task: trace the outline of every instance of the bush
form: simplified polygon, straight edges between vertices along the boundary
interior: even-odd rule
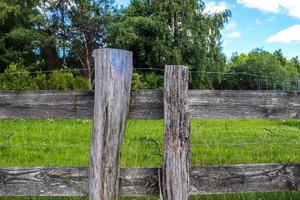
[[[147,84],[142,81],[142,75],[141,75],[137,73],[133,73],[132,76],[132,81],[131,88],[134,92],[135,91],[139,89],[147,89]]]
[[[89,90],[89,82],[84,78],[80,76],[74,76],[74,74],[69,72],[64,72],[56,71],[52,73],[48,74],[44,74],[42,73],[35,76],[31,76],[29,71],[25,68],[23,66],[19,66],[15,64],[11,64],[5,71],[4,73],[0,75],[0,90]]]
[[[80,76],[75,76],[74,84],[73,89],[76,90],[88,90],[90,89],[90,85],[88,80],[87,79]]]
[[[162,75],[158,75],[154,73],[150,73],[145,75],[142,75],[137,73],[133,73],[132,78],[132,90],[145,89],[162,89],[163,85],[163,83],[164,79]]]
[[[35,78],[34,76],[34,80],[36,87],[37,90],[41,90],[45,89],[46,90],[45,88],[48,88],[48,83],[46,74],[38,74]]]
[[[66,90],[70,89],[73,90],[74,88],[74,84],[75,80],[72,73],[68,72],[59,72],[58,71],[51,73],[49,76],[48,84],[48,88],[46,89],[55,90]]]
[[[90,86],[89,81],[83,77],[74,74],[70,72],[55,71],[51,73],[46,74],[42,72],[34,76],[30,74],[29,70],[22,66],[15,64],[10,64],[3,74],[0,74],[0,90],[89,90]],[[136,73],[133,73],[132,78],[132,90],[135,91],[139,89],[162,89],[164,77],[161,75],[153,73],[149,73],[144,75]]]
[[[150,89],[162,89],[164,81],[164,77],[162,75],[158,75],[152,72],[153,73],[146,74],[144,80],[144,81],[147,85],[147,88]]]
[[[32,89],[36,89],[36,87],[28,70],[21,66],[20,67],[15,64],[10,64],[5,70],[3,74],[0,75],[0,89],[3,90],[20,90],[22,89],[27,90]]]

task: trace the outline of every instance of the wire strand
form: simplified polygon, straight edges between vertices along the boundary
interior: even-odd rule
[[[255,74],[247,72],[222,72],[204,71],[189,71],[190,74],[209,74],[226,75],[245,75],[255,77],[265,78],[269,78],[284,79],[285,81],[290,80],[296,80],[300,81],[300,77],[292,78],[281,76],[277,76],[263,75]],[[145,70],[151,71],[151,70],[155,71],[159,71],[163,72],[165,71],[164,69],[156,68],[134,68],[134,70],[142,70],[147,71]]]
[[[29,75],[38,74],[43,74],[57,72],[76,72],[85,71],[89,71],[93,72],[94,71],[93,67],[92,69],[88,70],[90,69],[67,69],[51,70],[42,71],[26,72],[8,72],[0,73],[0,76],[11,75],[24,75],[31,74]]]
[[[300,142],[263,142],[253,141],[255,142],[251,142],[231,143],[222,142],[220,143],[203,143],[191,142],[191,147],[195,146],[207,148],[212,147],[241,147],[254,145],[267,146],[274,145],[279,146],[300,145]],[[87,145],[36,145],[29,145],[9,144],[0,144],[0,148],[14,148],[35,149],[61,149],[76,148],[89,149],[91,148]],[[123,142],[122,146],[143,145],[143,146],[147,145],[147,142],[152,148],[154,143],[155,143],[154,147],[156,148],[159,146],[163,147],[162,146],[165,144],[157,142],[153,142],[152,140],[150,141],[135,141],[124,143]]]
[[[207,74],[226,75],[245,75],[254,77],[265,78],[269,78],[282,79],[285,81],[299,81],[300,83],[300,77],[293,78],[281,76],[277,76],[263,75],[255,74],[247,72],[224,72],[206,71],[189,71],[190,74]],[[49,70],[44,71],[24,72],[8,72],[0,73],[0,76],[9,75],[25,75],[29,74],[31,75],[36,74],[40,74],[58,72],[72,72],[91,71],[92,73],[94,72],[94,68],[90,68],[92,69],[69,69]],[[159,68],[146,68],[136,67],[138,68],[133,68],[133,70],[139,71],[158,71],[163,72],[166,70]]]

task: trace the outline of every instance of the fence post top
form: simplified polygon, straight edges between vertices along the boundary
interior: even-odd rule
[[[111,48],[97,48],[99,49],[94,49],[92,55],[94,58],[96,55],[96,54],[104,51],[108,51],[118,53],[116,52],[120,53],[132,55],[132,51],[125,50],[121,49]]]

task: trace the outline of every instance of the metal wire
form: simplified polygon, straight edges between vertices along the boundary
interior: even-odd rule
[[[29,149],[27,148],[32,149],[58,149],[75,148],[84,148],[88,149],[90,148],[86,146],[74,145],[59,146],[55,145],[51,146],[53,145],[16,145],[4,144],[0,144],[0,148],[20,148]]]
[[[255,74],[247,72],[222,72],[204,71],[189,71],[190,74],[207,74],[226,75],[243,75],[262,78],[267,78],[282,79],[285,81],[300,81],[300,77],[294,78],[289,78],[282,76],[277,76],[263,75]],[[72,72],[89,71],[94,72],[94,68],[90,69],[70,69],[50,70],[43,71],[25,72],[8,72],[0,73],[0,76],[11,75],[22,75],[29,74],[31,75],[36,74],[40,74],[58,72]],[[162,72],[166,71],[164,69],[156,68],[143,68],[137,67],[139,68],[133,68],[133,70],[139,71],[158,71]]]
[[[57,72],[76,72],[85,71],[89,71],[93,72],[94,71],[93,67],[92,69],[88,70],[90,69],[67,69],[51,70],[42,71],[26,72],[8,72],[0,73],[0,76],[13,75],[24,75],[31,74],[29,75],[38,74],[43,74]]]
[[[164,72],[165,70],[164,69],[156,68],[133,68],[133,70],[144,70],[142,71],[146,70],[159,71]]]
[[[291,145],[296,146],[300,145],[300,142],[261,142],[256,141],[252,142],[248,142],[234,143],[229,143],[223,142],[225,143],[198,143],[193,142],[191,143],[191,147],[196,146],[207,148],[212,147],[241,147],[254,145],[267,146],[275,145],[278,146],[287,146]],[[56,145],[34,145],[4,144],[0,144],[0,148],[14,148],[35,149],[62,149],[73,148],[90,149],[90,147],[86,145],[60,145],[62,146]],[[127,143],[123,143],[122,146],[143,145],[143,146],[148,144],[145,143],[147,143],[153,147],[154,142],[150,141],[151,142],[147,141],[146,142],[142,141],[134,141]],[[154,147],[163,146],[163,143],[155,142],[155,143]]]
[[[209,74],[226,75],[245,75],[255,77],[264,78],[268,78],[283,79],[287,81],[300,80],[300,77],[294,78],[289,78],[282,76],[277,76],[263,75],[255,74],[247,72],[222,72],[204,71],[189,71],[190,74]],[[134,70],[141,70],[148,71],[146,70],[153,71],[160,71],[162,72],[166,71],[164,69],[154,68],[134,68]]]

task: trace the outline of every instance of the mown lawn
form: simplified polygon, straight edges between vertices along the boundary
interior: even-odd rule
[[[273,120],[241,119],[237,120],[233,119],[213,119],[208,120],[191,120],[192,132],[191,146],[192,153],[191,157],[193,165],[212,165],[258,163],[289,162],[300,162],[300,120]],[[91,121],[90,120],[0,120],[0,166],[88,166]],[[123,142],[121,158],[121,166],[159,166],[162,164],[163,144],[163,120],[130,120],[127,125],[126,130],[126,134]],[[243,200],[258,199],[263,200],[284,199],[300,199],[300,193],[272,193],[224,195],[195,197],[191,199],[212,200]],[[0,199],[23,199],[59,199],[57,198],[8,198],[0,197]],[[61,198],[64,199],[82,199],[80,198]]]

